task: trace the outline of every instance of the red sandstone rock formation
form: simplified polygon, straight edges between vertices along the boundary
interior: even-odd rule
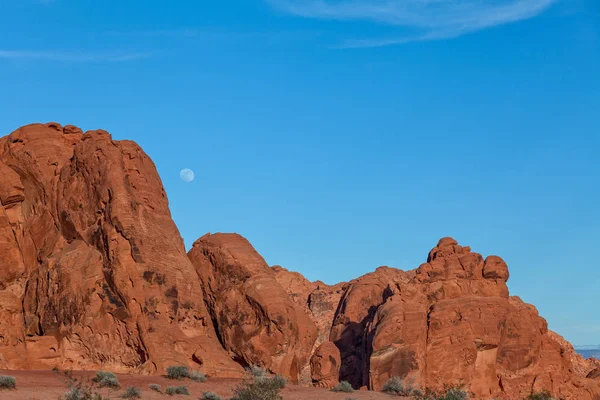
[[[113,141],[105,131],[91,131],[84,134],[76,127],[52,124],[35,124],[21,128],[0,140],[0,343],[0,367],[15,369],[72,368],[79,369],[111,369],[117,371],[159,372],[173,364],[184,364],[200,368],[210,374],[237,376],[242,370],[220,346],[203,301],[202,290],[194,268],[185,253],[183,242],[170,216],[167,198],[153,163],[135,143]]]
[[[222,344],[238,362],[245,366],[256,365],[264,367],[274,373],[282,374],[297,383],[300,379],[301,370],[307,369],[311,350],[316,338],[316,327],[301,307],[294,303],[275,278],[275,274],[247,240],[237,234],[207,234],[195,242],[189,256],[196,269],[204,287],[205,299]]]
[[[499,256],[483,257],[449,238],[441,239],[422,266],[409,272],[383,267],[358,279],[333,286],[307,280],[280,267],[269,268],[249,243],[239,235],[206,235],[196,242],[188,257],[169,212],[166,194],[152,162],[133,142],[116,142],[104,131],[81,132],[78,128],[53,124],[25,126],[0,140],[0,368],[22,369],[69,368],[159,373],[171,364],[185,364],[219,376],[239,376],[244,365],[260,365],[298,381],[305,376],[320,386],[331,386],[340,378],[378,391],[392,375],[414,379],[420,387],[440,388],[444,385],[462,383],[479,398],[521,399],[533,391],[548,390],[561,399],[600,400],[600,376],[598,360],[583,360],[564,339],[550,331],[534,307],[507,293],[508,267]]]
[[[538,314],[536,309],[515,297],[509,297],[507,288],[508,268],[499,257],[491,256],[485,260],[467,247],[461,247],[453,239],[445,238],[431,251],[427,262],[419,267],[413,277],[385,284],[385,279],[367,281],[359,279],[355,287],[349,286],[348,295],[359,289],[364,306],[375,307],[374,315],[370,318],[361,306],[341,308],[335,320],[354,313],[355,317],[346,322],[351,337],[366,349],[360,354],[353,354],[349,359],[352,369],[360,373],[359,361],[363,363],[363,381],[368,376],[370,388],[377,390],[392,376],[413,378],[421,387],[440,388],[445,384],[463,383],[478,398],[503,398],[520,399],[537,390],[547,389],[560,398],[595,400],[600,393],[598,384],[575,373],[576,366],[549,332],[545,321]],[[361,358],[361,354],[369,354],[369,359]],[[340,347],[344,361],[344,349]]]
[[[311,376],[313,384],[317,387],[333,388],[339,381],[339,374],[341,362],[340,352],[336,345],[331,342],[323,342],[314,352],[311,358]]]
[[[374,272],[366,275],[349,283],[342,297],[333,321],[330,339],[340,350],[342,361],[342,365],[340,369],[340,380],[345,380],[351,383],[357,389],[368,384],[369,361],[372,353],[371,340],[368,336],[368,329],[378,308],[392,295],[396,283],[407,282],[414,273],[406,273],[400,270],[386,267],[380,267]]]
[[[563,354],[563,357],[569,360],[573,366],[573,370],[579,377],[586,377],[594,370],[598,368],[600,369],[600,361],[594,358],[585,359],[584,357],[575,351],[574,347],[561,336],[554,332],[548,330],[548,334],[551,339],[559,344],[561,353]]]
[[[274,266],[270,268],[275,272],[275,277],[279,283],[289,295],[295,303],[301,307],[313,321],[317,327],[318,333],[314,348],[329,340],[333,319],[343,293],[347,284],[341,283],[334,285],[328,285],[320,281],[310,282],[299,273],[290,271],[280,266]]]

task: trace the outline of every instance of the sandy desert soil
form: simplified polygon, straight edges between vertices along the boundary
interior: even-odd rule
[[[198,383],[187,380],[183,381],[173,381],[160,376],[117,375],[123,389],[111,393],[110,399],[119,399],[125,388],[135,386],[141,389],[143,399],[154,400],[174,398],[189,399],[199,399],[204,392],[214,392],[225,398],[230,398],[232,394],[231,388],[235,387],[240,381],[229,379],[209,378],[205,383]],[[53,371],[6,371],[0,370],[0,375],[7,375],[14,376],[17,380],[17,390],[0,390],[0,400],[56,400],[66,392],[66,386]],[[285,400],[343,400],[347,399],[374,400],[400,400],[404,398],[390,396],[382,393],[363,391],[356,391],[352,393],[335,393],[325,389],[300,387],[289,385],[281,392]],[[163,387],[183,385],[187,386],[190,392],[190,396],[168,396],[152,391],[147,386],[152,383],[157,383]],[[90,373],[75,373],[76,376],[85,376],[90,378],[95,374]]]

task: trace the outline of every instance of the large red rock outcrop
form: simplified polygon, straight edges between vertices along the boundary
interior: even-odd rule
[[[515,297],[509,297],[506,285],[508,270],[505,263],[498,257],[492,256],[485,259],[467,247],[461,247],[453,239],[445,238],[431,251],[427,262],[416,270],[414,276],[398,280],[386,286],[384,278],[368,283],[364,281],[357,288],[349,287],[349,291],[361,290],[364,306],[363,311],[346,323],[353,338],[363,338],[358,342],[366,348],[362,353],[370,356],[367,360],[357,357],[363,364],[363,380],[368,379],[370,388],[377,390],[393,375],[413,379],[420,387],[441,388],[446,384],[463,383],[478,398],[502,398],[521,399],[534,391],[547,389],[560,398],[586,400],[595,400],[600,393],[598,384],[574,372],[575,365],[548,331],[546,321],[539,317],[536,309]],[[341,308],[336,319],[344,318],[349,313]],[[372,316],[367,316],[364,309],[368,307],[374,310]],[[357,324],[362,316],[364,322]],[[358,306],[351,309],[361,310]]]
[[[159,372],[173,364],[183,364],[200,368],[211,374],[238,376],[242,370],[220,346],[204,303],[202,289],[195,270],[185,253],[183,242],[170,216],[167,198],[153,163],[137,145],[128,141],[113,141],[106,131],[91,131],[84,134],[78,128],[51,123],[30,125],[19,129],[0,140],[0,337],[0,368],[21,369],[67,368],[84,369],[111,369],[116,371]]]
[[[114,141],[106,131],[82,132],[79,128],[52,123],[28,125],[0,139],[0,369],[24,369],[71,368],[157,373],[174,364],[185,364],[222,377],[241,376],[242,366],[259,365],[298,381],[306,379],[326,388],[341,379],[379,391],[392,375],[412,379],[423,388],[439,389],[445,385],[461,383],[478,398],[522,399],[534,391],[548,390],[557,398],[568,400],[600,400],[600,361],[579,357],[569,343],[550,330],[535,308],[508,294],[508,265],[498,256],[483,257],[449,238],[441,239],[418,269],[406,272],[385,267],[350,282],[333,286],[305,280],[302,276],[279,267],[269,268],[260,255],[239,235],[218,234],[201,237],[187,255],[169,211],[167,197],[152,161],[131,141]]]
[[[274,373],[282,374],[295,382],[299,382],[302,370],[308,369],[309,359],[317,334],[315,325],[301,307],[293,301],[277,281],[274,273],[246,239],[236,234],[207,234],[196,241],[189,253],[189,257],[196,268],[204,287],[205,300],[224,348],[242,365],[255,365],[264,367]]]

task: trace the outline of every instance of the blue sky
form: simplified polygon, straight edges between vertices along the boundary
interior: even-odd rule
[[[380,265],[416,269],[440,237],[451,236],[485,255],[499,254],[510,264],[510,292],[537,306],[552,328],[578,344],[600,344],[599,288],[600,198],[600,6],[596,0],[263,0],[228,1],[0,0],[0,133],[6,134],[26,123],[53,121],[109,130],[115,138],[137,140],[156,163],[169,196],[174,217],[188,246],[205,232],[239,232],[248,238],[268,261],[330,283],[354,278]],[[195,180],[188,184],[178,178],[182,168],[194,169]]]

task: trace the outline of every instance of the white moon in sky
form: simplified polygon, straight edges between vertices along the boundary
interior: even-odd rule
[[[187,183],[192,182],[194,179],[194,173],[192,170],[188,169],[184,169],[180,171],[180,179]]]

